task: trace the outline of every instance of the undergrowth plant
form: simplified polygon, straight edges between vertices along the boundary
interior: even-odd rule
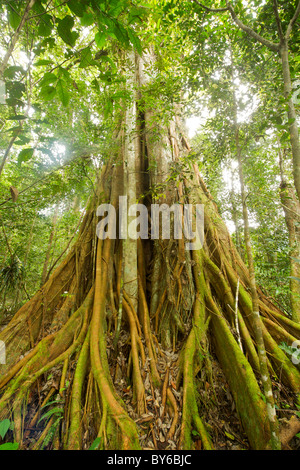
[[[6,435],[9,430],[13,430],[14,425],[13,421],[12,423],[9,419],[5,419],[1,421],[0,422],[0,436],[2,441],[3,441]],[[7,442],[0,445],[0,450],[17,450],[19,447],[19,443],[15,442]]]

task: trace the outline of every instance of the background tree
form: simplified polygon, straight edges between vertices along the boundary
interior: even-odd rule
[[[236,25],[249,36],[273,52],[279,54],[281,61],[285,101],[287,105],[287,109],[289,130],[293,159],[293,171],[295,188],[299,199],[300,197],[300,152],[299,133],[295,108],[293,98],[293,87],[289,59],[289,45],[290,37],[300,14],[300,3],[289,4],[287,9],[285,3],[279,6],[277,0],[273,0],[272,9],[272,17],[269,10],[272,7],[268,4],[263,5],[261,15],[258,14],[258,21],[261,21],[264,30],[268,30],[268,35],[263,35],[259,34],[242,20],[231,3],[226,0],[226,8],[208,8],[204,6],[196,0],[193,1],[207,11],[218,12],[228,11]],[[241,8],[246,10],[246,16],[254,18],[251,14],[252,5]],[[274,31],[273,24],[276,24],[278,42],[274,41]],[[270,24],[270,18],[274,22]],[[292,6],[295,8],[290,12]],[[281,13],[284,18],[281,18]],[[296,33],[297,38],[297,28]]]

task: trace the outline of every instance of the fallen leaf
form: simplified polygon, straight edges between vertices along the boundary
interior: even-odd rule
[[[10,186],[11,197],[12,197],[13,202],[16,202],[19,194],[17,188],[16,188],[12,186]]]

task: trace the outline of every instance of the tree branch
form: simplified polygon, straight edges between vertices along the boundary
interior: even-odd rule
[[[49,9],[44,11],[44,12],[30,16],[29,18],[28,16],[28,20],[30,20],[34,18],[42,16],[49,13],[50,12],[57,9],[63,5],[67,3],[68,3],[69,0],[66,0],[64,1],[60,4]]]
[[[251,28],[243,23],[237,16],[232,6],[229,1],[226,0],[227,7],[230,13],[233,20],[237,25],[241,29],[254,39],[264,45],[271,50],[275,52],[279,52],[279,49],[280,45],[276,43],[274,43],[266,39],[258,34]]]
[[[221,12],[226,11],[228,10],[227,6],[226,8],[215,8],[217,9],[207,7],[201,3],[197,0],[191,0],[195,3],[202,8],[209,12]]]
[[[282,28],[282,26],[280,18],[278,9],[278,5],[277,0],[273,0],[273,8],[277,25],[277,28],[280,39],[280,41],[282,41],[284,40],[284,36]]]
[[[2,76],[7,64],[10,57],[14,49],[16,43],[18,39],[22,28],[24,24],[28,17],[29,13],[36,1],[37,0],[29,0],[27,4],[22,18],[19,25],[16,30],[12,38],[11,43],[0,66],[0,77]]]
[[[50,176],[55,172],[63,168],[70,163],[68,161],[66,164],[62,165],[48,173],[48,174],[38,179],[28,186],[23,189],[23,190],[19,192],[19,195],[25,192],[40,182],[44,180]],[[4,205],[12,199],[10,196],[9,198],[4,201],[5,202],[0,203],[0,207]],[[19,202],[18,204],[20,204]]]
[[[7,148],[0,164],[0,176],[1,178],[2,171],[3,169],[9,154],[12,147],[16,139],[19,135],[22,129],[21,125],[20,128],[20,129],[16,131],[12,137],[11,138]]]
[[[290,21],[289,25],[288,26],[286,32],[285,37],[286,41],[289,37],[291,33],[293,27],[299,16],[300,12],[300,0],[299,1],[295,11],[294,15]]]

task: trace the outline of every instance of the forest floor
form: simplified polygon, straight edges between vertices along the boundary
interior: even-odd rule
[[[168,404],[163,389],[153,387],[150,373],[149,358],[146,362],[142,371],[146,394],[147,412],[140,416],[134,410],[132,388],[128,379],[128,352],[130,348],[130,334],[124,331],[120,335],[118,346],[118,356],[116,357],[112,339],[107,338],[107,352],[109,360],[111,375],[116,391],[123,401],[130,417],[136,422],[139,432],[141,449],[146,450],[178,450],[181,427],[181,412],[178,413],[176,429],[171,440],[167,436],[174,418],[174,414]],[[200,415],[211,437],[215,450],[249,450],[250,446],[246,435],[243,431],[235,406],[234,400],[223,372],[212,349],[210,353],[211,370],[209,379],[206,369],[200,369],[195,378],[198,394],[198,404]],[[45,429],[46,420],[41,420],[41,413],[36,417],[42,403],[51,403],[52,408],[56,406],[55,396],[58,397],[61,369],[53,370],[49,376],[42,378],[28,400],[28,406],[24,431],[23,449],[30,449],[41,437]],[[178,371],[179,351],[164,351],[158,343],[157,350],[158,355],[157,368],[162,377],[167,381],[177,402],[178,409],[182,410],[182,387],[176,388],[176,382]],[[274,393],[276,400],[281,405],[277,412],[278,418],[282,425],[289,420],[294,410],[294,395],[278,380],[273,380]],[[88,450],[91,436],[97,431],[91,428],[83,440],[83,449]],[[289,444],[288,449],[300,450],[300,438],[294,437]],[[201,450],[201,441],[197,432],[192,430],[195,450]],[[43,445],[43,449],[53,449],[54,443],[46,438]],[[69,399],[67,388],[62,399],[62,403]],[[41,410],[45,413],[51,409],[46,406]],[[59,432],[63,433],[63,420]],[[73,369],[77,366],[74,360]],[[57,401],[57,406],[60,407],[60,401]]]

